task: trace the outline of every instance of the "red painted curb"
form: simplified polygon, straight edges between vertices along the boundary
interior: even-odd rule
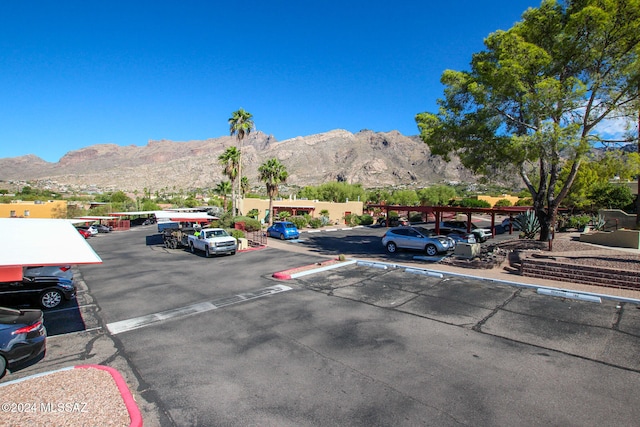
[[[291,275],[287,272],[292,271],[296,269],[291,269],[293,270],[287,270],[280,272],[273,273],[272,277],[277,279],[284,280],[289,280],[291,279]]]
[[[138,407],[125,381],[119,372],[113,368],[101,365],[77,365],[75,368],[85,369],[92,368],[104,370],[110,373],[116,383],[124,402],[130,417],[131,422],[130,427],[143,427],[143,421]]]
[[[309,268],[314,267],[320,267],[327,263],[334,261],[333,259],[325,261],[315,264],[311,264],[306,266],[298,267],[278,272],[272,274],[272,277],[277,279],[284,280],[289,280],[293,277],[290,275],[298,271],[302,271]]]
[[[255,247],[250,247],[246,249],[238,250],[239,253],[247,252],[252,251],[265,249],[268,246],[264,245],[261,245],[263,246]]]

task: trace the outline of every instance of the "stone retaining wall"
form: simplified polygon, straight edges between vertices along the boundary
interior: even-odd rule
[[[636,272],[612,269],[604,267],[576,266],[559,262],[529,258],[521,259],[520,271],[523,276],[577,283],[599,286],[635,290],[640,290],[640,275]]]

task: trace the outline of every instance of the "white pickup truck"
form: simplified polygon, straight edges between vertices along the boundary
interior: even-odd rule
[[[228,234],[224,229],[218,228],[205,228],[200,230],[199,235],[189,235],[188,240],[189,248],[193,254],[197,250],[204,251],[206,257],[221,254],[229,254],[234,255],[237,250],[237,240]]]

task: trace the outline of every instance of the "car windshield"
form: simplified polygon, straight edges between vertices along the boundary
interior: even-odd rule
[[[292,223],[288,223],[283,225],[287,228],[296,228],[294,224]]]
[[[425,236],[430,237],[436,235],[435,231],[421,227],[416,227],[415,229],[419,232]]]
[[[214,230],[207,233],[206,234],[207,238],[216,237],[221,237],[228,236],[228,233],[224,230]]]

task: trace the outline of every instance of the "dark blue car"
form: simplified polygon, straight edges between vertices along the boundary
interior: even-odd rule
[[[292,222],[284,221],[276,222],[267,229],[267,235],[270,237],[274,237],[278,238],[282,240],[289,239],[295,239],[299,238],[299,232],[296,226]]]
[[[43,312],[37,309],[13,309],[4,307],[0,307],[0,378],[3,377],[7,369],[11,369],[39,361],[44,355],[46,344],[46,330],[43,323]]]

